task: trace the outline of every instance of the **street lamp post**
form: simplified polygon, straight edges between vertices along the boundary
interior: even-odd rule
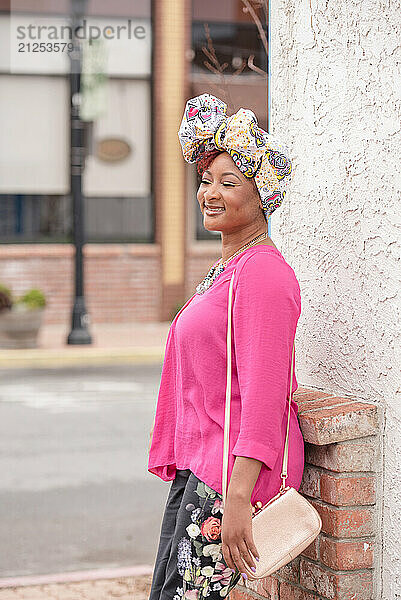
[[[85,160],[84,135],[83,123],[80,117],[80,92],[82,56],[80,43],[76,35],[77,29],[81,26],[87,0],[72,0],[71,7],[72,40],[73,48],[70,56],[70,183],[73,211],[73,238],[75,249],[75,296],[72,314],[72,326],[66,342],[73,345],[92,344],[92,339],[88,330],[89,315],[86,310],[84,292],[83,248],[85,235],[82,187],[82,176]]]

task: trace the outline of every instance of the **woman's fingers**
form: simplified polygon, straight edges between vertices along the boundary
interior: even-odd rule
[[[248,548],[247,543],[246,545],[245,540],[243,540],[239,547],[240,552],[242,559],[245,563],[247,563],[248,568],[252,570],[256,569],[256,564],[254,559]]]
[[[242,556],[241,557],[241,552],[240,547],[236,546],[234,548],[230,548],[230,552],[234,562],[236,566],[241,573],[246,575],[246,566]]]
[[[256,563],[254,557],[259,556],[255,545],[253,542],[249,542],[249,547],[244,539],[242,541],[228,545],[226,544],[222,544],[223,557],[228,567],[234,570],[238,570],[242,573],[246,573],[246,567],[252,571],[256,569]],[[251,550],[253,548],[253,553]]]
[[[236,566],[233,560],[232,559],[230,551],[229,546],[223,542],[222,543],[222,552],[224,560],[228,567],[235,571],[236,570]]]
[[[251,557],[256,559],[259,560],[259,553],[254,542],[253,537],[251,532],[250,539],[249,538],[245,539],[248,551],[251,555]],[[254,567],[255,563],[253,563]]]
[[[222,523],[222,549],[224,558],[228,567],[234,570],[238,570],[246,578],[249,571],[255,572],[257,563],[254,559],[259,558],[259,554],[253,539],[251,514],[246,504],[241,501],[236,501],[235,496],[231,503],[228,503],[228,510],[224,512]]]

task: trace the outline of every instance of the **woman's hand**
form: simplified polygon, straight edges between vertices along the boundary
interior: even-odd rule
[[[228,567],[234,570],[238,569],[246,578],[245,563],[247,563],[248,568],[257,567],[253,555],[258,558],[258,552],[253,539],[252,530],[252,507],[250,502],[245,497],[239,496],[227,496],[221,527],[222,551],[225,560]]]

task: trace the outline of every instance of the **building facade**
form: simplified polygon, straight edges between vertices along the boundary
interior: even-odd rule
[[[86,241],[84,249],[85,297],[91,321],[153,321],[171,319],[221,252],[220,233],[205,231],[196,197],[197,181],[195,167],[184,162],[177,133],[187,99],[208,91],[227,101],[229,114],[242,106],[254,109],[262,127],[267,128],[267,54],[255,20],[256,15],[266,35],[267,17],[265,3],[255,4],[254,16],[244,10],[247,4],[241,0],[207,1],[191,0],[136,1],[120,0],[115,3],[98,2],[86,4],[83,50],[81,116],[85,124],[85,166],[83,177]],[[5,135],[0,143],[0,282],[19,293],[31,287],[40,287],[49,299],[45,319],[50,323],[69,321],[73,296],[72,212],[69,177],[69,64],[64,53],[45,52],[35,61],[32,44],[51,43],[51,26],[59,33],[69,22],[70,3],[47,0],[38,9],[28,3],[14,4],[12,13],[1,11],[0,26],[11,53],[1,66],[1,118]],[[249,56],[260,71],[248,67]],[[24,57],[16,51],[20,44],[26,51]],[[119,27],[121,37],[111,39]]]

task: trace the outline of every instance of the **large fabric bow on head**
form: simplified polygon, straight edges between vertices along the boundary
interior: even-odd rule
[[[215,149],[228,152],[236,165],[247,178],[254,177],[261,200],[266,220],[275,209],[280,206],[284,198],[292,176],[292,166],[289,156],[288,148],[270,134],[258,127],[257,119],[253,111],[241,108],[234,114],[230,116],[226,115],[227,106],[223,101],[209,94],[204,93],[187,101],[178,134],[184,158],[189,163],[195,163],[205,152]]]

